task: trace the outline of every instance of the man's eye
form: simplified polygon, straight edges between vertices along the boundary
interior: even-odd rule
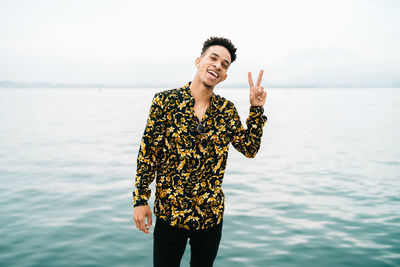
[[[216,60],[216,58],[215,57],[211,57],[212,60]]]
[[[227,69],[227,65],[223,64],[222,66],[226,69]]]

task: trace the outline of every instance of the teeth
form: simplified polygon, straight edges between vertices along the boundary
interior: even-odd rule
[[[209,71],[209,73],[216,77],[217,79],[218,77],[218,76],[215,72],[211,71]]]

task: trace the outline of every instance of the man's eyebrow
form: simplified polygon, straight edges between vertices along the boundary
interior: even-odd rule
[[[214,56],[221,57],[219,55],[213,52],[210,53],[214,55],[216,55]],[[228,60],[224,59],[225,62],[229,65],[230,65],[230,62]]]

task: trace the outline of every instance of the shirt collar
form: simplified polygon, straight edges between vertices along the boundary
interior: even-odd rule
[[[184,101],[193,101],[194,103],[194,98],[191,92],[190,87],[191,81],[189,81],[182,87],[184,92],[183,97]],[[211,105],[217,108],[217,97],[215,93],[213,92],[211,96]]]

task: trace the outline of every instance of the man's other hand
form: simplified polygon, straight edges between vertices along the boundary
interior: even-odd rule
[[[251,72],[248,72],[248,80],[250,88],[250,93],[249,98],[250,96],[250,102],[251,106],[262,106],[265,104],[266,98],[267,93],[261,85],[262,78],[264,70],[261,70],[258,77],[256,85],[254,85],[252,77]]]
[[[133,214],[132,216],[138,230],[143,231],[143,232],[148,234],[149,232],[149,228],[152,227],[152,213],[150,208],[147,204],[143,206],[138,206],[134,208]],[[147,225],[146,222],[146,217],[147,219]]]

